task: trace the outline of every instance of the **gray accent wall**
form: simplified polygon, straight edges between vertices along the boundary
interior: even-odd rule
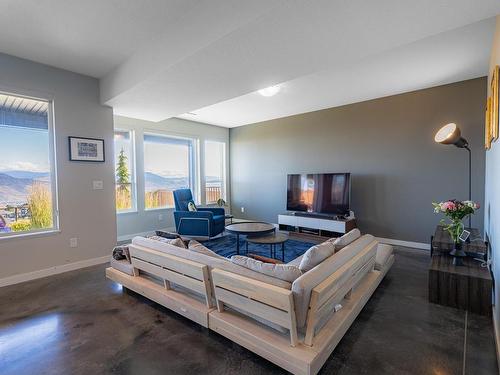
[[[486,78],[471,80],[339,107],[293,116],[230,129],[231,190],[232,211],[239,217],[277,223],[277,214],[286,213],[286,177],[288,173],[352,172],[352,208],[355,212],[361,231],[381,237],[414,242],[428,243],[440,216],[433,213],[431,202],[452,198],[468,199],[467,151],[455,147],[437,144],[433,141],[434,133],[447,122],[456,122],[462,130],[463,136],[469,140],[473,155],[473,199],[483,205],[485,157],[484,147],[484,108],[486,96]],[[483,229],[483,211],[473,218],[473,226]]]
[[[113,247],[116,243],[116,225],[114,189],[113,140],[113,113],[110,107],[102,106],[99,101],[99,84],[97,79],[77,74],[0,53],[0,91],[37,97],[51,97],[54,103],[54,118],[57,180],[60,226],[60,232],[15,238],[0,238],[0,279],[29,273],[28,277],[42,276],[54,271],[59,267],[74,264],[78,267],[88,265],[102,257],[110,255]],[[69,162],[68,136],[88,137],[104,139],[106,159],[103,163]],[[103,190],[92,190],[92,180],[103,180]],[[78,238],[78,248],[70,248],[70,238]]]

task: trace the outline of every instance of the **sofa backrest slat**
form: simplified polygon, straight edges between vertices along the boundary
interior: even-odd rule
[[[312,290],[319,294],[318,306],[322,306],[327,301],[355,275],[371,260],[374,262],[376,254],[376,246],[366,248],[360,253],[350,260],[339,269],[317,286]]]
[[[290,310],[289,296],[291,295],[291,291],[262,282],[222,270],[216,269],[212,271],[212,277],[214,286],[231,291],[244,296],[253,300],[255,300],[284,311],[289,312]]]
[[[131,257],[155,264],[181,274],[186,275],[199,280],[203,280],[203,269],[205,265],[185,259],[142,247],[134,245],[130,247],[130,251]]]
[[[237,310],[250,316],[255,316],[266,321],[273,323],[290,331],[290,341],[292,346],[296,346],[298,341],[293,295],[292,291],[278,287],[243,276],[217,269],[212,270],[212,281],[215,288],[215,294],[219,312],[223,312],[225,304],[233,307]]]
[[[155,264],[149,263],[134,257],[132,257],[132,265],[140,270],[147,272],[160,278],[177,284],[194,291],[202,295],[206,293],[204,282],[195,278],[181,274],[159,266]]]

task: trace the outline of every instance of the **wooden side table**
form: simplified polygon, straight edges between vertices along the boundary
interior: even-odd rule
[[[488,267],[482,267],[482,262],[477,260],[470,256],[464,258],[464,266],[453,266],[452,257],[447,254],[452,249],[453,243],[449,235],[442,226],[438,226],[432,242],[431,258],[428,277],[429,301],[434,303],[466,310],[483,315],[491,316],[492,290],[492,279]],[[482,259],[487,250],[487,245],[476,237],[468,244],[464,244],[464,250],[468,253]],[[472,234],[479,234],[479,230],[471,230]]]

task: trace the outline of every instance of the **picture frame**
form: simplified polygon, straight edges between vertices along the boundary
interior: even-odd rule
[[[491,85],[490,84],[491,90],[491,97],[492,101],[491,106],[491,114],[490,112],[491,118],[490,129],[492,141],[496,141],[499,137],[499,88],[500,68],[497,64],[494,69],[492,74]]]
[[[77,137],[71,136],[68,137],[69,149],[69,160],[72,161],[97,162],[105,162],[105,156],[104,139],[100,139],[81,137]]]
[[[491,110],[492,98],[488,96],[486,104],[485,119],[485,150],[489,150],[491,146]]]

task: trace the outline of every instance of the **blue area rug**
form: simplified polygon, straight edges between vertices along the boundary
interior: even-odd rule
[[[203,245],[220,255],[228,258],[236,254],[236,235],[227,233],[226,233],[221,237],[216,238],[203,242]],[[310,247],[314,245],[313,243],[304,242],[290,239],[285,244],[285,263],[294,259],[306,252]],[[270,245],[265,245],[249,243],[248,249],[249,253],[270,257]],[[245,236],[240,236],[240,255],[245,255],[246,243]],[[276,258],[281,260],[281,245],[276,245]]]

